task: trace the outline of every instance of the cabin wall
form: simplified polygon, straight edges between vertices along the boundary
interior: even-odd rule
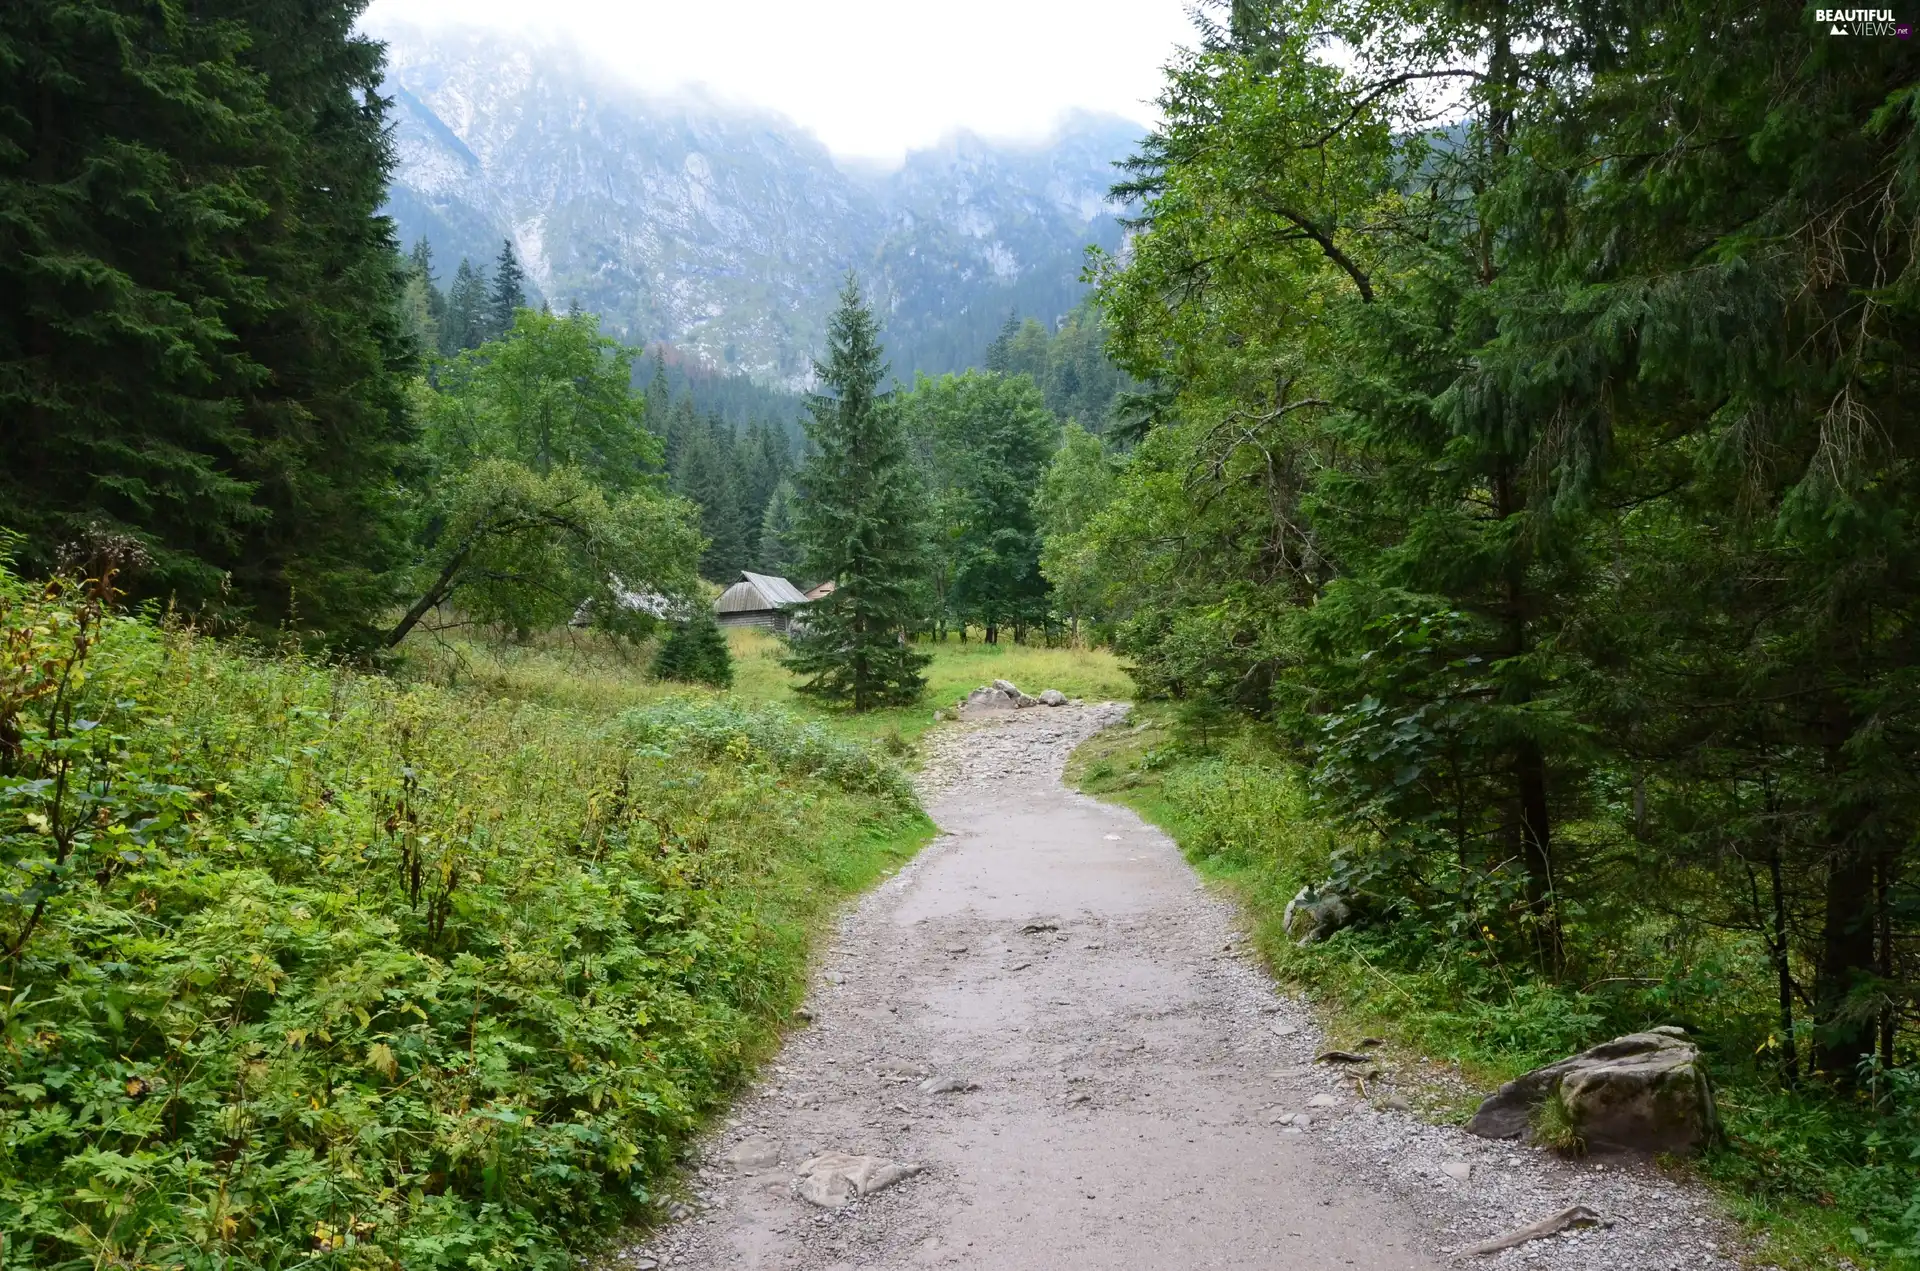
[[[716,614],[716,620],[721,627],[753,627],[785,634],[789,631],[789,615],[782,610],[742,610]]]

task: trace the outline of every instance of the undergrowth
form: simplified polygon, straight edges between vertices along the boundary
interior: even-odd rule
[[[256,654],[104,611],[80,589],[41,593],[0,574],[0,1154],[0,1265],[23,1268],[561,1267],[616,1222],[644,1214],[687,1137],[770,1046],[803,989],[810,931],[842,898],[906,858],[928,832],[896,772],[863,749],[776,710],[698,700],[641,705],[611,718]]]
[[[1083,790],[1126,803],[1173,834],[1202,874],[1226,886],[1239,901],[1259,949],[1279,976],[1304,987],[1350,1031],[1384,1034],[1411,1050],[1455,1064],[1484,1088],[1620,1033],[1658,1024],[1682,1024],[1702,1046],[1717,1087],[1726,1138],[1697,1167],[1767,1240],[1768,1256],[1787,1266],[1832,1267],[1842,1258],[1889,1268],[1920,1268],[1920,1081],[1911,1069],[1881,1075],[1882,1107],[1809,1087],[1782,1089],[1767,1061],[1766,1036],[1752,1033],[1753,1003],[1771,990],[1764,952],[1731,933],[1646,922],[1604,946],[1596,924],[1572,934],[1587,938],[1593,972],[1586,980],[1550,982],[1506,958],[1495,935],[1442,913],[1381,915],[1304,949],[1285,938],[1281,914],[1299,888],[1340,868],[1350,833],[1316,819],[1300,772],[1249,731],[1218,725],[1203,736],[1177,727],[1170,707],[1142,706],[1131,724],[1099,735],[1081,747],[1069,767],[1069,780]]]

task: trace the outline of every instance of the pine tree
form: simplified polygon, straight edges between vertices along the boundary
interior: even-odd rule
[[[792,578],[803,566],[794,519],[794,490],[790,481],[782,480],[775,488],[768,500],[759,529],[755,568],[760,572]],[[804,586],[821,581],[816,579],[794,579]]]
[[[734,680],[730,647],[709,606],[702,604],[697,606],[687,620],[677,625],[661,644],[651,665],[650,674],[657,679],[702,684],[717,688],[729,688]]]
[[[850,274],[829,327],[827,361],[814,363],[823,392],[810,399],[806,433],[815,450],[801,469],[796,523],[809,578],[835,581],[835,591],[806,607],[788,666],[809,678],[800,691],[862,709],[916,701],[926,686],[921,670],[930,659],[906,641],[915,617],[915,592],[922,566],[920,488],[900,420],[879,388],[888,373],[875,321]]]
[[[515,312],[527,305],[524,272],[516,258],[510,240],[503,240],[503,246],[495,264],[493,283],[487,299],[485,331],[488,339],[498,338],[513,328]]]
[[[741,475],[741,509],[744,523],[749,527],[747,542],[756,544],[767,507],[776,488],[787,478],[792,466],[791,453],[784,437],[769,425],[755,420],[737,446]]]
[[[475,268],[468,259],[463,258],[448,293],[446,315],[440,330],[442,355],[450,357],[479,346],[487,338],[486,327],[487,285],[484,271]]]

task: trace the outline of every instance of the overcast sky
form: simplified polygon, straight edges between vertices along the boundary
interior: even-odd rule
[[[719,96],[774,109],[809,129],[839,156],[890,161],[959,127],[996,137],[1040,137],[1069,109],[1105,111],[1150,123],[1162,67],[1176,46],[1193,42],[1184,0],[809,0],[374,0],[367,21],[479,24],[557,30],[651,91],[698,83]]]

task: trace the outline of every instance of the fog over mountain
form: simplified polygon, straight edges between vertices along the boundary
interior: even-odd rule
[[[841,164],[807,133],[778,116],[687,94],[654,98],[626,84],[577,50],[478,31],[381,27],[373,32],[389,42],[389,77],[398,161],[389,207],[404,245],[427,236],[444,286],[463,255],[490,266],[503,238],[512,240],[537,294],[559,309],[574,303],[603,315],[608,331],[634,343],[669,342],[770,383],[805,383],[834,296],[849,267],[857,271],[886,320],[889,356],[898,375],[974,364],[1010,309],[1050,320],[1066,313],[1085,292],[1078,279],[1087,244],[1116,249],[1122,232],[1106,194],[1141,128],[1116,116],[1075,116],[1044,145],[998,143],[961,133],[885,172]]]

